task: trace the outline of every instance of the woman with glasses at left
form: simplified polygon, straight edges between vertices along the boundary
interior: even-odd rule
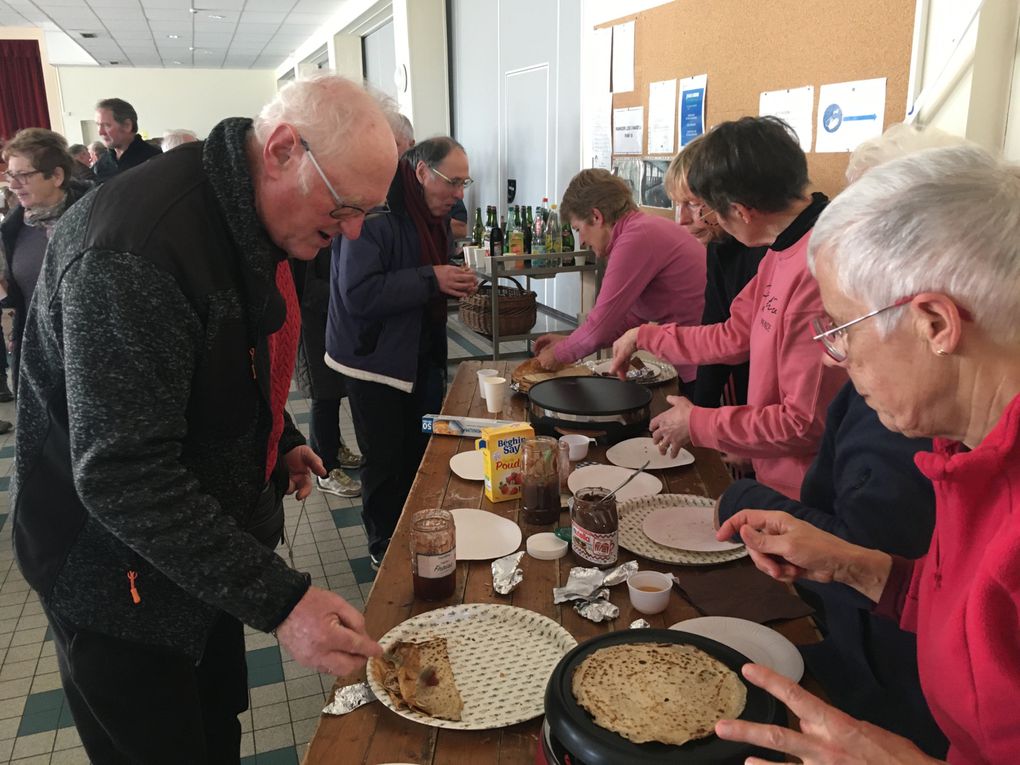
[[[418,143],[402,155],[388,194],[386,210],[369,210],[360,238],[334,240],[330,300],[326,337],[326,364],[344,375],[358,444],[366,463],[362,469],[362,517],[367,531],[369,554],[375,566],[381,561],[412,484],[429,438],[421,432],[421,415],[439,411],[445,394],[447,354],[447,297],[462,298],[475,292],[478,283],[473,271],[448,264],[450,236],[448,214],[471,181],[465,149],[450,137],[435,137]]]
[[[17,391],[21,339],[24,331],[26,316],[54,226],[66,211],[92,188],[92,184],[73,178],[74,161],[68,152],[68,144],[62,136],[50,130],[39,128],[29,128],[19,131],[3,148],[2,153],[8,167],[4,174],[20,206],[8,215],[0,226],[0,238],[5,256],[9,302],[14,309],[14,322],[11,340],[12,383]]]

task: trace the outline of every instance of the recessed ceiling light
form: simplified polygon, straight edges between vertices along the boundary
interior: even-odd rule
[[[168,34],[167,37],[169,39],[179,39],[179,35],[175,34]]]
[[[209,14],[208,18],[216,20],[223,20],[226,18],[224,15],[216,14]]]
[[[189,8],[189,13],[193,14],[197,14],[198,12],[198,10],[192,7],[193,8]]]
[[[175,60],[171,62],[176,65],[180,65],[182,62],[178,60]]]
[[[111,65],[119,65],[120,63],[120,61],[116,60],[113,60],[109,61],[110,66]]]
[[[80,36],[85,39],[93,39],[98,37],[97,33],[93,32],[79,32]]]
[[[193,52],[196,51],[196,48],[192,46],[189,46],[188,50]]]

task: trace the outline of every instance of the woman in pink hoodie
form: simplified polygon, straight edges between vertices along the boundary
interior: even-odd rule
[[[805,194],[809,182],[805,156],[788,125],[775,117],[746,118],[718,125],[689,148],[687,184],[693,197],[704,206],[697,215],[716,218],[720,227],[746,246],[769,246],[756,275],[730,305],[731,319],[719,324],[692,327],[644,324],[625,333],[614,344],[614,371],[622,375],[632,354],[640,347],[675,364],[737,364],[750,360],[750,375],[746,405],[715,408],[696,407],[685,397],[668,397],[673,407],[651,421],[652,436],[661,448],[675,454],[687,441],[750,460],[760,482],[788,496],[798,498],[803,478],[818,449],[828,405],[847,378],[842,370],[823,367],[811,337],[810,322],[822,309],[817,283],[807,269],[806,254],[810,231],[828,201],[824,194]]]

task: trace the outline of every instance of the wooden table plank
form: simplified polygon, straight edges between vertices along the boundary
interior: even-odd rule
[[[676,593],[664,613],[645,617],[631,608],[625,584],[612,588],[610,598],[620,609],[620,616],[611,623],[595,624],[579,616],[569,604],[558,606],[552,603],[552,588],[564,584],[574,563],[571,554],[557,561],[539,561],[524,555],[521,564],[525,579],[509,597],[493,592],[489,561],[459,562],[455,593],[449,600],[430,603],[415,600],[412,590],[409,545],[410,516],[418,510],[430,508],[481,508],[521,523],[518,500],[490,503],[485,497],[481,483],[462,480],[449,471],[449,459],[457,453],[475,448],[472,439],[437,436],[432,438],[366,606],[365,616],[368,633],[377,638],[413,615],[454,603],[508,603],[544,614],[562,624],[579,642],[611,630],[624,629],[635,619],[644,618],[654,627],[667,627],[679,621],[702,615]],[[408,721],[378,704],[369,704],[341,717],[322,716],[303,762],[307,765],[347,765],[351,763],[412,762],[433,765],[463,765],[476,762],[522,765],[533,763],[541,725],[541,718],[499,730],[481,731],[442,730]],[[477,388],[477,369],[494,368],[508,378],[517,361],[465,362],[459,365],[442,413],[527,421],[527,398],[514,395],[499,415],[489,414]],[[691,466],[653,473],[663,480],[665,493],[687,493],[717,498],[731,480],[716,451],[692,448],[696,461]],[[799,619],[771,625],[798,645],[818,641],[817,632],[809,619]],[[667,409],[667,385],[653,389],[652,413]],[[335,688],[365,679],[362,671],[337,680]],[[679,570],[675,567],[641,560],[642,567],[665,571]],[[551,530],[553,526],[535,527],[522,524],[522,535]],[[588,458],[605,461],[605,447],[593,447]],[[746,559],[723,565],[732,568],[753,565]],[[621,549],[621,563],[637,557]],[[569,525],[569,514],[564,510],[558,525]],[[809,690],[818,687],[808,680]]]

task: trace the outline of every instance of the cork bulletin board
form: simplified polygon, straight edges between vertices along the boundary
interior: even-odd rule
[[[612,95],[613,108],[644,106],[646,125],[643,150],[647,151],[647,110],[650,82],[708,74],[705,108],[706,130],[717,123],[758,113],[760,92],[813,85],[815,89],[814,121],[817,126],[818,89],[824,84],[881,77],[887,78],[884,127],[903,120],[905,114],[916,0],[674,0],[674,2],[600,25],[604,27],[635,20],[634,91]],[[844,186],[849,153],[811,153],[807,155],[812,188],[835,196]],[[672,211],[643,208],[648,211],[672,216]]]

